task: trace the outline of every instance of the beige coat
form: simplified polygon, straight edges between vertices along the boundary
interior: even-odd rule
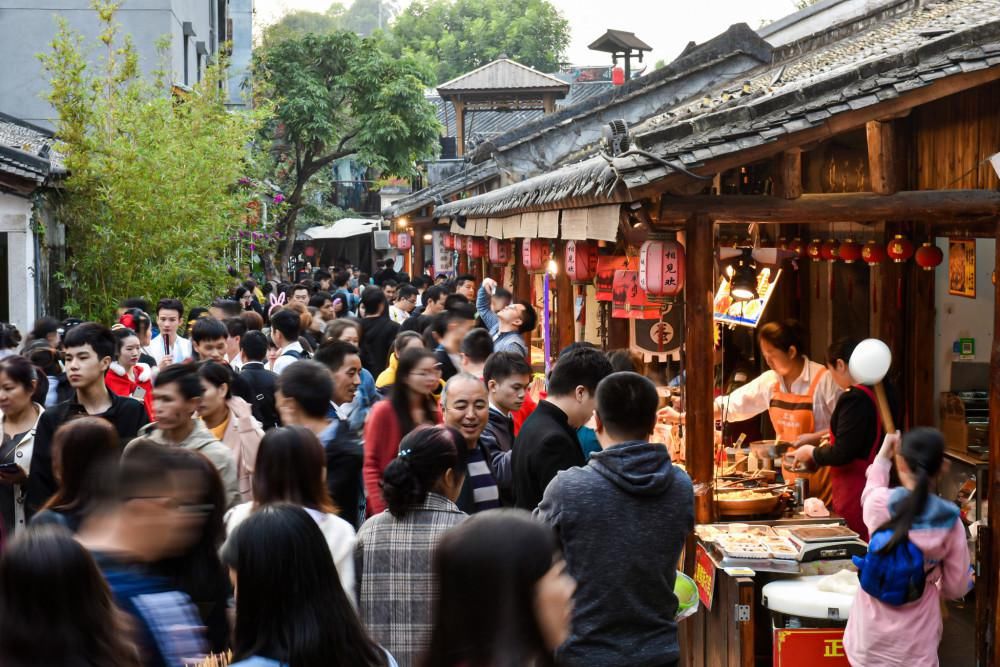
[[[222,438],[222,443],[229,447],[235,458],[237,469],[238,487],[242,502],[252,501],[251,481],[259,444],[264,433],[260,423],[253,417],[251,407],[244,399],[234,396],[227,401],[230,414],[228,423]]]
[[[204,455],[210,460],[220,474],[226,494],[226,507],[232,507],[240,502],[236,460],[231,450],[221,442],[215,438],[199,418],[194,418],[195,425],[191,433],[184,441],[177,443],[168,441],[155,423],[148,424],[140,429],[137,440],[145,438],[162,445],[169,446],[180,446]]]

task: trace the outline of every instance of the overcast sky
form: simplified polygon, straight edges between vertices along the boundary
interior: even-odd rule
[[[677,56],[689,41],[702,42],[722,32],[733,23],[746,22],[752,29],[795,11],[793,0],[673,0],[666,2],[659,0],[551,0],[570,22],[571,40],[567,55],[569,62],[578,65],[602,65],[610,59],[610,55],[588,50],[586,46],[610,28],[631,31],[654,48],[648,57],[650,64],[661,58],[668,62]],[[287,11],[301,9],[323,11],[330,6],[332,0],[255,0],[257,25],[265,25],[275,20]],[[405,6],[409,0],[401,0],[400,5]]]

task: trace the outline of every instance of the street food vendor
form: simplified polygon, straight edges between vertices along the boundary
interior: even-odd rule
[[[844,518],[848,526],[868,541],[868,532],[862,517],[861,495],[866,483],[866,471],[878,452],[885,435],[873,388],[856,382],[849,372],[849,360],[859,341],[847,338],[837,341],[828,348],[826,361],[829,374],[844,392],[838,400],[830,420],[829,443],[817,446],[805,444],[794,451],[795,460],[804,464],[813,463],[818,467],[830,469],[833,510]],[[893,392],[889,389],[890,406],[895,413],[897,406]]]
[[[758,333],[758,344],[769,370],[727,396],[715,398],[715,419],[730,422],[742,421],[768,411],[778,440],[790,443],[796,448],[806,444],[818,444],[829,428],[831,414],[842,391],[824,365],[811,360],[803,354],[805,334],[800,322],[791,319],[763,325]],[[783,477],[789,482],[798,477],[807,477],[809,481],[809,494],[821,499],[829,506],[831,498],[829,479],[829,468],[822,468],[814,474],[794,473],[783,464]],[[661,418],[683,417],[665,409],[661,413]]]

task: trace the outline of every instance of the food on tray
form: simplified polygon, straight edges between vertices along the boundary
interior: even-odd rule
[[[718,491],[716,494],[717,499],[726,501],[747,500],[756,500],[774,495],[769,491],[747,490],[734,490],[732,491]]]
[[[773,557],[781,559],[795,559],[799,553],[795,549],[790,546],[780,545],[770,545],[768,549]]]

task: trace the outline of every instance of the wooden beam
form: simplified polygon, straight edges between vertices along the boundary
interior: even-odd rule
[[[878,194],[886,195],[895,193],[898,189],[898,168],[896,158],[896,138],[892,122],[885,122],[874,120],[866,124],[869,171],[872,191]]]
[[[693,214],[704,214],[713,222],[742,223],[827,223],[851,221],[885,220],[900,221],[919,219],[935,220],[939,225],[953,221],[959,224],[967,224],[1000,215],[1000,192],[980,190],[940,190],[936,191],[910,191],[887,195],[869,193],[805,194],[793,201],[764,195],[726,195],[715,197],[662,197],[659,219],[661,225],[683,224]]]
[[[425,268],[424,263],[425,242],[423,237],[425,230],[418,227],[414,229],[413,250],[413,264],[412,278],[423,274]]]
[[[1000,665],[1000,599],[1000,577],[997,570],[997,554],[1000,543],[1000,427],[1000,373],[1000,336],[994,336],[992,345],[989,402],[989,460],[987,496],[988,500],[988,524],[986,552],[990,555],[986,562],[981,562],[979,574],[987,579],[983,588],[987,599],[985,614],[980,615],[987,618],[992,625],[992,645],[987,648],[988,656],[979,656],[981,664]],[[1000,331],[1000,289],[994,287],[994,331]],[[1000,224],[994,233],[997,252],[994,269],[1000,276]]]
[[[776,195],[785,199],[796,199],[802,196],[803,192],[802,182],[801,151],[794,149],[785,152],[777,157],[777,177],[775,191]]]
[[[460,157],[464,156],[465,129],[465,104],[463,100],[454,98],[453,103],[455,109],[456,119],[456,154]]]
[[[710,523],[714,517],[714,500],[712,486],[714,475],[714,387],[713,306],[714,262],[708,260],[713,254],[714,224],[703,215],[691,215],[685,227],[686,256],[702,260],[688,262],[685,290],[685,322],[687,339],[692,343],[687,346],[686,363],[686,430],[685,434],[687,469],[695,486],[695,520],[699,523]]]

